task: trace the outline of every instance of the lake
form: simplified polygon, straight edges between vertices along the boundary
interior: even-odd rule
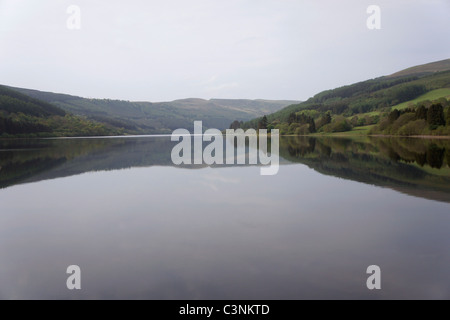
[[[346,299],[450,299],[450,141],[415,139],[282,137],[280,143],[280,169],[276,176],[261,176],[258,165],[172,165],[171,151],[175,143],[168,137],[131,137],[119,138],[0,140],[0,299]],[[366,285],[367,269],[371,264],[381,267],[381,290],[369,290]],[[68,291],[66,268],[77,264],[81,269],[81,290]]]

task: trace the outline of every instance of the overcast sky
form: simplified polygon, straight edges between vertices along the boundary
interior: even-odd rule
[[[0,0],[0,83],[8,85],[96,98],[109,98],[129,100],[164,101],[192,97],[207,98],[296,99],[303,100],[323,90],[392,73],[414,65],[450,58],[450,0],[235,0],[20,0]],[[377,4],[381,9],[381,30],[369,30],[366,25],[368,5]],[[71,5],[77,5],[81,11],[81,30],[69,30],[66,24],[71,15],[66,10]]]

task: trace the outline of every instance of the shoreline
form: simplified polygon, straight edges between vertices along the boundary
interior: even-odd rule
[[[312,137],[316,138],[325,137],[334,137],[338,138],[347,137],[366,137],[389,138],[404,138],[427,139],[436,139],[445,140],[450,139],[450,136],[417,135],[411,136],[386,135],[378,134],[364,134],[358,135],[342,132],[344,133],[319,134],[315,133],[315,134],[300,135],[292,134],[278,135],[281,137]],[[46,140],[61,139],[102,139],[125,138],[134,138],[157,137],[171,137],[171,134],[145,134],[141,135],[129,135],[97,136],[72,136],[38,137],[34,136],[26,137],[22,136],[18,137],[0,137],[0,140],[6,140],[13,139],[17,140],[24,139],[42,139]],[[271,132],[266,135],[271,137]],[[227,134],[221,133],[225,136]]]
[[[337,133],[335,134],[320,134],[298,135],[281,135],[279,136],[290,137],[313,137],[317,138],[322,137],[329,137],[333,138],[334,137],[338,138],[343,137],[367,137],[388,138],[406,138],[427,139],[450,139],[450,136],[444,136],[422,135],[407,136],[389,135],[383,135],[379,134],[369,135],[370,134],[362,135],[349,134],[341,133]]]

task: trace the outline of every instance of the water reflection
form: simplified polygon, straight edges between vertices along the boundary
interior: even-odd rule
[[[450,202],[450,140],[382,138],[370,138],[356,139],[332,138],[282,137],[280,143],[281,164],[302,163],[323,174],[394,189],[412,195],[440,201]],[[169,137],[143,137],[139,138],[89,139],[9,140],[0,140],[0,187],[4,188],[12,185],[70,176],[92,171],[115,170],[134,167],[173,166],[170,155],[175,142],[171,142]],[[182,165],[187,169],[197,169],[206,167],[206,165]],[[212,167],[223,167],[218,164]]]
[[[282,146],[281,155],[289,161],[303,163],[321,173],[364,183],[391,188],[415,196],[441,201],[450,202],[450,140],[435,140],[403,138],[375,138],[347,139],[325,138],[319,139],[300,137],[290,137],[282,140]]]

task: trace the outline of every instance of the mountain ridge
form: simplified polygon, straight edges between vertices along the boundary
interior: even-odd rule
[[[290,104],[300,102],[289,100],[211,99],[189,98],[163,102],[132,101],[105,99],[91,99],[65,94],[13,87],[7,87],[13,90],[56,106],[70,113],[117,128],[123,128],[127,133],[138,134],[169,133],[178,128],[191,129],[194,121],[202,119],[205,127],[221,129],[226,129],[233,120],[245,121],[276,111]]]

